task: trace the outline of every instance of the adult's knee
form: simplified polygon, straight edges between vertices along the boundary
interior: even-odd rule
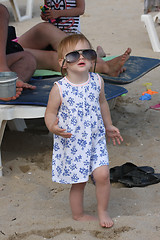
[[[32,29],[36,35],[38,37],[36,38],[41,37],[45,35],[46,38],[46,33],[48,35],[51,33],[47,31],[51,28],[49,27],[53,28],[55,27],[50,24],[51,23],[46,22],[42,22],[40,23],[39,23],[32,28]]]
[[[31,71],[35,71],[37,66],[37,63],[35,57],[29,52],[25,51],[23,52],[23,56],[24,62],[28,65],[26,65]]]
[[[36,29],[38,31],[42,31],[45,26],[45,24],[46,23],[42,22],[40,23],[39,23],[32,28]]]
[[[32,29],[36,35],[38,39],[38,37],[43,37],[47,38],[48,37],[49,39],[53,37],[57,37],[55,35],[61,36],[59,37],[61,38],[65,38],[63,37],[67,36],[65,32],[59,29],[55,26],[54,25],[49,23],[50,22],[42,22],[38,24],[33,27]]]

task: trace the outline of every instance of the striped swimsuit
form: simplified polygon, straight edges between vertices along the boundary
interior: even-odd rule
[[[55,22],[53,24],[58,28],[63,31],[67,33],[79,33],[80,31],[80,20],[79,16],[74,16],[76,17],[63,17],[57,18]],[[52,8],[50,9],[58,10],[71,9],[76,7],[76,0],[47,0],[47,5]]]

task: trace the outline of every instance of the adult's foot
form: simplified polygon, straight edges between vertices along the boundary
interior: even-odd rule
[[[96,53],[97,53],[97,57],[101,58],[106,57],[106,53],[105,52],[101,46],[97,46]]]
[[[106,63],[109,67],[109,70],[107,74],[114,77],[120,76],[118,75],[126,70],[127,69],[123,67],[126,61],[129,59],[131,51],[131,48],[128,48],[123,55],[117,57],[112,59],[113,60],[106,61]]]
[[[36,86],[34,86],[25,82],[21,81],[22,80],[17,80],[16,85],[17,91],[19,89],[23,89],[21,90],[26,89],[31,89],[32,90],[36,88]]]
[[[25,89],[31,89],[32,90],[36,88],[36,87],[30,84],[26,83],[22,82],[24,81],[18,80],[17,79],[16,86],[16,95],[12,97],[6,98],[0,98],[0,100],[7,101],[9,101],[17,99],[21,94],[24,88]]]

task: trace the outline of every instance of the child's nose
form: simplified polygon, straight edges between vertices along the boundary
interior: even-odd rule
[[[80,54],[80,59],[83,59],[84,58],[81,52]]]

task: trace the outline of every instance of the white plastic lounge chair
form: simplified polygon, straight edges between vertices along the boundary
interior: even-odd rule
[[[141,15],[141,21],[143,21],[145,23],[146,29],[148,33],[151,44],[154,52],[160,52],[160,41],[156,30],[155,23],[156,22],[160,23],[160,13],[157,14],[153,17],[148,13],[151,12],[159,11],[160,7],[160,1],[158,0],[144,0],[144,13],[146,14]]]
[[[8,0],[10,1],[13,11],[14,16],[16,21],[23,21],[29,19],[33,18],[32,17],[32,16],[33,0],[26,0],[26,14],[23,16],[21,16],[19,8],[16,0]],[[0,3],[3,2],[9,1],[7,0],[0,0]]]
[[[0,105],[0,178],[2,175],[2,170],[1,151],[1,145],[5,128],[6,124],[8,120],[19,119],[20,119],[39,118],[44,117],[46,107],[39,106],[23,105]],[[24,122],[23,121],[21,122],[18,121],[18,125],[16,124],[17,122],[13,122],[17,125],[14,126],[19,129],[17,130],[23,130],[23,128],[25,128]]]
[[[145,23],[146,29],[148,33],[151,44],[154,52],[160,52],[160,43],[159,39],[155,26],[155,21],[160,19],[160,13],[156,14],[153,18],[150,14],[145,14],[141,15],[141,21],[143,21]]]

